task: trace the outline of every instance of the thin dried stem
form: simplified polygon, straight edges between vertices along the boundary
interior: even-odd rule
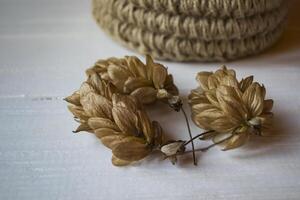
[[[199,134],[191,139],[192,140],[186,141],[187,142],[183,145],[186,145],[195,140],[196,139],[200,138],[202,136],[207,135],[205,134],[216,132],[213,130],[209,130],[211,131],[202,132],[204,133]]]
[[[231,136],[224,139],[218,142],[208,146],[207,147],[194,150],[195,152],[202,151],[200,152],[205,152],[212,148],[213,147],[227,141],[227,140],[231,139],[234,135],[231,135]],[[194,151],[187,151],[181,154],[179,155],[189,154],[187,153],[191,153]]]
[[[188,130],[189,135],[190,137],[190,141],[192,146],[193,158],[194,164],[196,167],[197,163],[195,154],[195,150],[193,141],[193,137],[191,132],[191,128],[190,127],[188,118],[186,113],[184,109],[183,108],[182,106],[181,109],[181,110],[185,118]]]

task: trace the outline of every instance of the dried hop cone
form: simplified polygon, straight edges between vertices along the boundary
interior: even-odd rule
[[[106,60],[100,60],[91,68],[86,71],[87,75],[95,74],[93,73],[99,74],[102,79],[111,82],[117,88],[119,93],[128,94],[134,96],[140,100],[144,104],[150,104],[158,100],[168,100],[178,95],[178,90],[173,81],[173,78],[171,74],[168,74],[167,68],[160,64],[154,62],[152,58],[149,56],[146,57],[146,64],[140,61],[137,57],[132,56],[128,56],[120,59],[118,58],[110,58]]]
[[[241,146],[246,143],[251,135],[254,134],[262,136],[267,134],[270,127],[273,115],[271,111],[273,104],[273,100],[269,99],[265,101],[266,92],[265,87],[256,82],[253,82],[253,76],[250,76],[240,81],[238,81],[234,70],[229,70],[225,66],[213,73],[211,72],[200,72],[196,78],[200,85],[197,89],[191,91],[189,97],[189,101],[192,111],[192,118],[196,125],[210,131],[203,135],[202,139],[212,139],[214,143],[224,145],[224,150],[234,149]]]
[[[139,101],[134,96],[123,95],[115,93],[115,88],[101,79],[97,74],[94,74],[89,77],[88,81],[82,84],[81,88],[65,100],[70,102],[69,109],[81,124],[76,131],[88,131],[94,133],[102,142],[105,146],[111,149],[113,154],[112,163],[117,166],[127,165],[142,159],[148,155],[162,143],[162,130],[159,124],[155,121],[151,122]]]

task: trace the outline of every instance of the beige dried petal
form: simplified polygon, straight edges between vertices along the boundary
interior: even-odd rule
[[[213,74],[217,77],[219,78],[217,79],[224,77],[222,76],[227,76],[227,75],[231,76],[236,77],[236,74],[234,70],[230,69],[228,69],[225,65],[223,66],[222,67],[222,68],[218,70]]]
[[[208,109],[218,109],[217,107],[209,103],[205,102],[206,103],[201,103],[199,102],[198,104],[192,105],[192,112],[196,114],[199,113],[200,113]]]
[[[213,130],[211,126],[211,122],[212,122],[224,116],[224,113],[218,109],[216,108],[209,108],[200,113],[199,113],[194,114],[193,112],[192,118],[196,125],[197,125],[201,128],[205,129],[206,130]]]
[[[229,87],[239,88],[239,84],[236,78],[232,76],[226,75],[228,76],[224,76],[220,81],[220,85],[231,86]]]
[[[137,109],[142,109],[142,106],[138,100],[134,96],[128,95],[124,95],[116,93],[112,95],[112,102],[114,107],[120,107],[125,108],[129,111],[135,113]]]
[[[219,102],[216,95],[216,89],[211,89],[206,91],[205,90],[204,94],[208,101],[213,105],[217,107],[221,106],[219,104]]]
[[[94,73],[89,76],[88,81],[89,83],[96,92],[96,93],[102,95],[102,96],[106,95],[104,93],[106,86],[101,79],[99,75]]]
[[[253,82],[254,77],[252,76],[250,76],[246,78],[241,80],[239,84],[239,87],[242,92],[245,92],[246,90]]]
[[[225,86],[218,86],[216,94],[217,94],[217,98],[220,106],[226,115],[227,116],[235,123],[241,123],[243,120],[248,118],[247,108],[245,106],[242,102],[241,97],[240,99],[240,94],[238,94],[237,90],[231,87]]]
[[[80,107],[78,106],[72,105],[74,104],[70,104],[69,103],[68,108],[73,115],[77,118],[84,120],[87,120],[89,117],[86,113],[80,105]]]
[[[108,73],[109,72],[105,72],[101,73],[101,78],[102,80],[111,81],[110,77]]]
[[[147,74],[146,67],[137,57],[133,56],[128,56],[130,57],[126,57],[128,64],[127,63],[128,68],[130,71],[134,76],[135,77],[140,77],[144,79],[147,79]]]
[[[120,159],[113,155],[112,158],[112,163],[114,166],[118,166],[118,167],[130,165],[132,162]]]
[[[224,116],[220,117],[210,123],[210,125],[211,129],[221,133],[224,133],[233,131],[234,129],[238,124],[235,123],[231,121],[228,117]]]
[[[112,107],[112,103],[107,99],[102,96],[99,95],[94,93],[88,93],[88,94],[82,97],[80,101],[82,105],[84,110],[89,116],[94,117],[99,117],[112,119],[112,115],[111,111]]]
[[[81,98],[92,92],[93,94],[95,91],[95,90],[88,82],[84,82],[81,86],[79,90],[79,92],[80,98]]]
[[[113,134],[115,135],[110,135],[104,136],[100,138],[102,143],[107,147],[113,150],[116,147],[127,137],[128,137],[128,136],[120,134]]]
[[[203,90],[207,90],[209,89],[208,86],[208,78],[214,73],[210,72],[201,72],[197,74],[196,79],[200,85]]]
[[[219,81],[215,76],[209,76],[208,79],[208,89],[213,89],[217,88],[220,82]]]
[[[88,76],[94,73],[99,73],[106,72],[107,70],[107,68],[109,64],[108,60],[98,60],[93,67],[86,70],[86,73]]]
[[[138,126],[138,120],[137,116],[133,113],[124,108],[120,107],[113,107],[112,111],[113,115],[113,118],[116,124],[122,132],[136,136],[139,136],[140,132],[140,130]]]
[[[142,131],[145,137],[147,142],[150,143],[152,143],[154,138],[154,134],[152,125],[149,119],[149,118],[145,112],[141,111],[137,111],[137,113],[139,120]]]
[[[141,103],[146,104],[150,104],[155,102],[157,97],[156,98],[157,92],[158,91],[151,87],[141,87],[143,88],[139,88],[132,92],[131,95],[135,97],[140,100]]]
[[[202,89],[198,87],[197,89],[192,90],[190,95],[188,96],[189,102],[189,104],[194,105],[194,104],[203,103],[210,103],[206,96],[204,94]]]
[[[120,131],[116,124],[112,121],[106,118],[89,118],[88,121],[88,125],[95,130],[101,128],[107,128],[112,129],[116,131]]]
[[[164,66],[156,63],[153,66],[153,72],[152,77],[153,83],[156,89],[159,89],[164,88],[164,84],[166,80],[167,74],[168,76],[167,70]]]
[[[105,87],[105,96],[107,99],[112,100],[113,93],[114,95],[117,91],[117,88],[110,82],[106,84]]]
[[[157,121],[153,121],[152,124],[154,135],[154,141],[155,146],[160,146],[163,142],[163,131],[160,125]]]
[[[92,130],[92,129],[87,123],[83,123],[79,125],[75,131],[72,132],[77,133],[83,131],[91,132]]]
[[[250,136],[251,135],[247,132],[243,132],[233,136],[231,139],[226,142],[224,148],[221,150],[225,151],[237,148],[242,146],[249,140]]]
[[[111,80],[114,85],[121,91],[123,91],[124,84],[127,79],[128,79],[130,75],[127,70],[123,67],[116,65],[113,64],[108,67],[108,73]]]
[[[254,117],[259,115],[262,113],[264,106],[264,89],[257,83],[252,83],[244,93],[242,98],[244,103],[247,107],[252,117]]]
[[[117,132],[116,130],[108,128],[99,128],[95,130],[94,129],[94,134],[99,138],[101,139],[103,137],[113,135],[127,135],[120,132]]]
[[[114,155],[120,159],[128,161],[137,161],[142,159],[148,155],[151,151],[151,148],[148,147],[144,140],[134,137],[126,137],[112,149],[113,155]]]
[[[150,87],[152,86],[152,82],[146,79],[142,78],[137,78],[129,77],[127,81],[125,83],[124,88],[125,92],[131,92],[139,88],[144,87]]]
[[[74,92],[71,96],[66,97],[64,100],[71,104],[73,104],[77,106],[81,106],[80,101],[80,96],[78,91]]]

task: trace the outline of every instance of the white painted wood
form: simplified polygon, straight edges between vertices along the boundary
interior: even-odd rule
[[[98,199],[124,200],[129,199],[202,199],[206,200],[219,199],[241,200],[264,199],[300,199],[300,95],[299,91],[300,75],[300,26],[298,21],[300,5],[299,1],[295,1],[289,24],[284,37],[278,45],[262,55],[226,64],[236,69],[240,77],[253,74],[257,80],[264,83],[268,90],[268,96],[275,100],[275,112],[283,129],[269,138],[255,139],[243,149],[225,153],[216,148],[203,155],[198,154],[199,166],[192,166],[190,158],[181,159],[177,166],[172,166],[169,162],[160,160],[158,156],[152,156],[136,166],[121,168],[113,167],[110,162],[111,153],[99,143],[96,138],[88,134],[73,135],[71,131],[76,125],[61,98],[75,90],[84,79],[84,70],[91,65],[99,58],[105,58],[111,56],[121,56],[133,53],[113,42],[101,32],[90,15],[90,1],[74,0],[0,0],[0,200],[20,199],[24,200],[59,199],[67,200]],[[164,62],[173,74],[183,96],[186,96],[191,88],[196,86],[194,79],[196,72],[203,70],[215,70],[221,63],[195,64],[172,63]],[[187,138],[185,126],[181,116],[162,106],[151,110],[151,116],[161,122],[166,132],[182,139]],[[202,131],[195,126],[191,126],[195,134]]]

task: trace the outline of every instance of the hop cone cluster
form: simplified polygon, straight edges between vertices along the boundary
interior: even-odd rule
[[[125,94],[129,94],[136,97],[144,104],[150,104],[158,100],[162,100],[164,101],[178,95],[178,90],[174,83],[172,75],[168,73],[167,68],[160,64],[154,62],[150,56],[147,56],[145,64],[136,57],[132,56],[128,56],[120,59],[118,58],[110,58],[106,60],[100,60],[91,68],[86,71],[87,74],[90,75],[95,73],[99,75],[103,80],[111,82],[117,89],[119,93]]]
[[[192,118],[195,124],[201,128],[212,131],[204,135],[202,139],[212,139],[214,143],[221,143],[225,146],[223,150],[233,149],[244,145],[252,134],[261,135],[266,135],[271,125],[273,114],[271,110],[273,106],[273,100],[269,99],[265,100],[266,92],[265,87],[256,82],[253,81],[253,76],[238,81],[234,70],[229,70],[225,66],[214,73],[210,72],[201,72],[196,76],[200,86],[196,89],[191,91],[189,97],[189,101],[192,111]]]
[[[156,147],[162,143],[162,130],[159,124],[155,121],[151,122],[141,104],[134,96],[124,95],[116,93],[117,89],[115,86],[101,79],[99,75],[94,73],[89,76],[87,81],[83,83],[80,89],[65,99],[69,104],[68,108],[73,114],[75,118],[80,124],[76,131],[88,131],[94,133],[102,142],[105,146],[111,149],[113,154],[112,159],[112,163],[117,166],[127,165],[142,159],[151,153]]]

